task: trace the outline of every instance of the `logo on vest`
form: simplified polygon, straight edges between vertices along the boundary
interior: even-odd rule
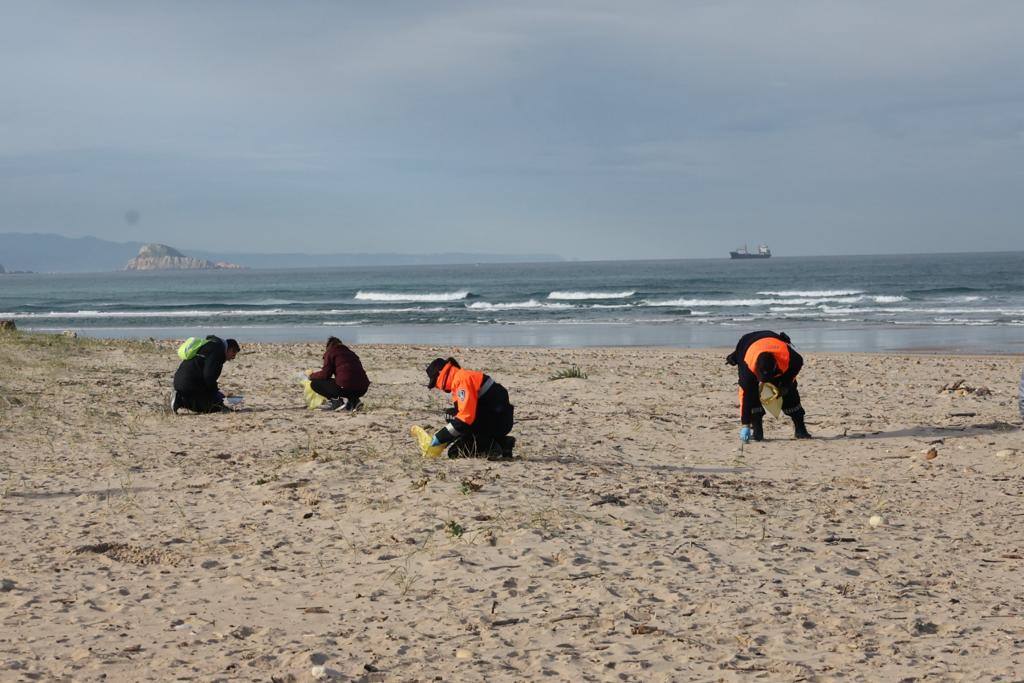
[[[465,401],[467,397],[467,394],[465,388],[460,388],[457,392],[457,396],[460,401]]]

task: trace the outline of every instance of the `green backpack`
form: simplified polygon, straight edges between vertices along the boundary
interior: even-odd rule
[[[178,347],[177,352],[178,357],[182,360],[189,360],[195,358],[200,348],[210,341],[203,337],[189,337]]]

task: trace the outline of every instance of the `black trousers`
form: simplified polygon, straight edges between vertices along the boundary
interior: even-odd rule
[[[500,447],[502,438],[508,435],[512,429],[514,422],[514,406],[508,402],[507,391],[499,385],[494,387],[491,391],[505,392],[503,396],[499,393],[493,407],[488,409],[481,406],[473,424],[469,426],[469,430],[454,442],[449,449],[448,453],[450,457],[469,457],[485,453],[496,446]]]
[[[343,388],[338,386],[333,379],[316,379],[311,381],[310,386],[316,393],[329,399],[345,398],[349,400],[359,398],[365,395],[367,390],[356,391]]]
[[[182,392],[178,391],[177,396],[179,406],[196,413],[208,413],[221,412],[224,407],[218,396],[204,392]]]

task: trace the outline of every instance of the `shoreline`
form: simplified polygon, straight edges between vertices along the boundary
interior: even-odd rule
[[[102,328],[69,326],[57,328],[21,328],[28,333],[59,334],[68,329],[84,337],[111,339],[181,339],[201,333],[264,342],[294,343],[315,342],[332,335],[347,339],[356,345],[373,343],[472,346],[487,348],[678,348],[694,349],[731,347],[742,334],[753,329],[771,329],[788,332],[803,352],[859,352],[991,355],[1024,355],[1024,328],[1011,327],[895,326],[846,326],[796,325],[783,321],[759,323],[722,325],[636,324],[466,324],[320,325],[276,326],[114,327]],[[940,332],[945,340],[937,345],[935,337]]]
[[[649,351],[667,353],[691,352],[695,354],[728,354],[734,346],[712,346],[698,347],[663,345],[604,345],[570,346],[491,345],[441,344],[422,342],[353,342],[334,331],[333,335],[329,331],[323,338],[267,341],[263,340],[248,341],[243,337],[236,338],[242,348],[240,356],[254,353],[245,349],[255,347],[274,349],[309,346],[320,350],[327,336],[339,336],[345,344],[353,348],[437,351],[443,349],[465,350],[479,352],[526,351],[571,353],[592,351],[599,352],[640,352]],[[845,355],[879,357],[918,356],[975,359],[994,358],[1012,360],[1024,358],[1024,351],[963,352],[942,347],[912,348],[879,351],[875,350],[850,351],[842,350],[809,350],[796,343],[796,348],[817,357],[833,358]],[[161,348],[168,348],[173,352],[186,337],[111,337],[85,335],[79,330],[49,331],[17,330],[19,334],[49,337],[68,337],[67,332],[74,332],[78,339],[100,342],[117,343],[152,343]]]

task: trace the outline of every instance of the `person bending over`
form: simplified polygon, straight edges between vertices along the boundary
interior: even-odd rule
[[[507,389],[482,372],[463,369],[454,358],[436,358],[427,367],[428,389],[436,388],[452,395],[454,407],[445,412],[450,421],[433,436],[432,445],[451,444],[448,449],[448,457],[512,457],[516,438],[508,436],[513,426],[514,406],[510,403]]]
[[[759,331],[746,334],[739,339],[735,349],[726,359],[727,363],[738,367],[739,396],[741,407],[741,438],[748,437],[760,442],[764,439],[763,425],[764,409],[760,401],[759,383],[765,382],[773,384],[782,396],[782,410],[794,423],[794,436],[798,439],[809,439],[812,435],[807,431],[804,420],[805,411],[801,404],[796,378],[803,365],[803,358],[792,346],[788,334],[769,331]]]
[[[327,340],[322,369],[309,375],[310,386],[315,392],[328,399],[322,406],[322,410],[333,411],[337,410],[354,411],[360,404],[361,397],[365,395],[369,387],[370,383],[359,357],[339,339],[332,336]]]
[[[240,350],[238,342],[233,339],[224,340],[214,335],[209,335],[193,357],[181,362],[174,375],[171,402],[171,411],[176,414],[182,408],[198,413],[225,412],[229,410],[224,404],[224,394],[219,391],[218,382],[225,362],[234,359]]]

